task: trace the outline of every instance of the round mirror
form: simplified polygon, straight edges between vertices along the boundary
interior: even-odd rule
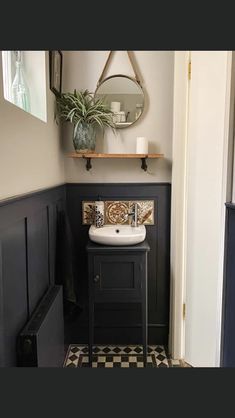
[[[131,125],[138,120],[142,113],[144,108],[144,94],[142,89],[139,83],[134,79],[130,77],[123,75],[113,75],[103,80],[96,90],[95,97],[99,98],[100,97],[104,98],[110,109],[113,113],[113,120],[117,128],[123,128],[127,127]]]

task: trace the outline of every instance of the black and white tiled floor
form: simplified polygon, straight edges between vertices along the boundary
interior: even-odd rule
[[[142,346],[130,345],[127,346],[121,345],[116,346],[112,345],[99,345],[93,347],[93,357],[92,368],[140,368],[144,367],[142,352],[143,354]],[[148,347],[147,367],[153,368],[166,367],[164,368],[175,367],[188,367],[180,360],[172,360],[168,357],[164,346],[158,345],[152,345]],[[68,348],[64,363],[64,367],[70,367],[74,368],[81,367],[89,367],[88,362],[88,347],[85,345],[79,345],[71,344]]]

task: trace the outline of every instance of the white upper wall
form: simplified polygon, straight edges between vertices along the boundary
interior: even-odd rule
[[[46,75],[47,97],[47,123],[35,117],[14,105],[4,99],[3,91],[2,70],[2,58],[0,53],[0,199],[6,198],[40,189],[54,186],[63,183],[65,179],[64,174],[64,162],[61,150],[59,129],[54,120],[54,95],[49,88],[49,63],[48,54],[46,51]]]
[[[157,160],[148,160],[148,172],[144,172],[141,168],[139,160],[102,160],[92,160],[92,170],[86,171],[84,160],[65,158],[66,182],[171,182],[172,148],[173,87],[174,51],[133,51],[133,55],[145,94],[145,106],[143,114],[137,122],[130,127],[117,130],[116,137],[109,128],[106,132],[104,138],[98,137],[96,151],[108,153],[135,153],[137,136],[145,136],[149,140],[149,153],[163,153],[166,158]],[[67,92],[76,89],[81,90],[88,89],[94,93],[96,89],[98,80],[104,67],[109,51],[63,51],[63,91]],[[122,74],[135,77],[126,51],[115,51],[106,73],[105,77],[116,74]],[[65,154],[73,150],[72,137],[72,124],[66,123],[63,128],[63,144]]]

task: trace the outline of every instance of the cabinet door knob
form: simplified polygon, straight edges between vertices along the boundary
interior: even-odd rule
[[[94,282],[98,283],[96,282],[98,282],[100,278],[99,275],[96,275],[94,278]]]

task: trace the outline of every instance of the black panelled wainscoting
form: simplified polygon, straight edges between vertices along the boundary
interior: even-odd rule
[[[224,274],[223,297],[222,331],[221,346],[221,367],[235,367],[235,204],[228,203],[226,206],[226,220],[225,243],[224,266]]]
[[[77,292],[82,311],[65,322],[65,340],[67,344],[87,343],[88,339],[88,325],[87,292],[88,288],[87,275],[87,262],[86,245],[88,241],[88,235],[89,225],[82,225],[82,201],[94,201],[100,196],[102,200],[154,200],[155,211],[154,216],[154,225],[146,225],[147,234],[146,239],[151,248],[148,257],[148,322],[149,344],[167,344],[168,340],[169,310],[170,236],[170,197],[171,189],[169,183],[155,183],[107,184],[71,183],[66,185],[66,192],[67,210],[71,228],[74,248]],[[138,344],[142,341],[141,326],[141,307],[137,304],[99,304],[95,310],[95,331],[94,336],[96,344]]]
[[[57,213],[65,207],[65,186],[63,185],[42,191],[32,193],[0,202],[0,367],[13,367],[17,365],[16,354],[16,338],[19,333],[29,318],[50,284],[54,284],[55,278],[56,236]]]
[[[155,211],[154,216],[154,225],[146,225],[147,234],[146,238],[150,246],[148,257],[148,312],[149,344],[167,344],[168,338],[169,308],[169,265],[170,243],[170,183],[92,184],[75,184],[63,185],[17,197],[0,202],[0,367],[12,367],[17,365],[16,338],[29,319],[51,283],[64,284],[63,291],[69,307],[65,320],[65,344],[81,344],[88,343],[87,276],[87,259],[86,248],[89,225],[82,225],[82,201],[95,201],[99,195],[103,200],[154,200]],[[138,344],[142,341],[141,328],[141,307],[134,304],[102,304],[95,310],[95,344]],[[66,207],[68,217],[65,216]]]

